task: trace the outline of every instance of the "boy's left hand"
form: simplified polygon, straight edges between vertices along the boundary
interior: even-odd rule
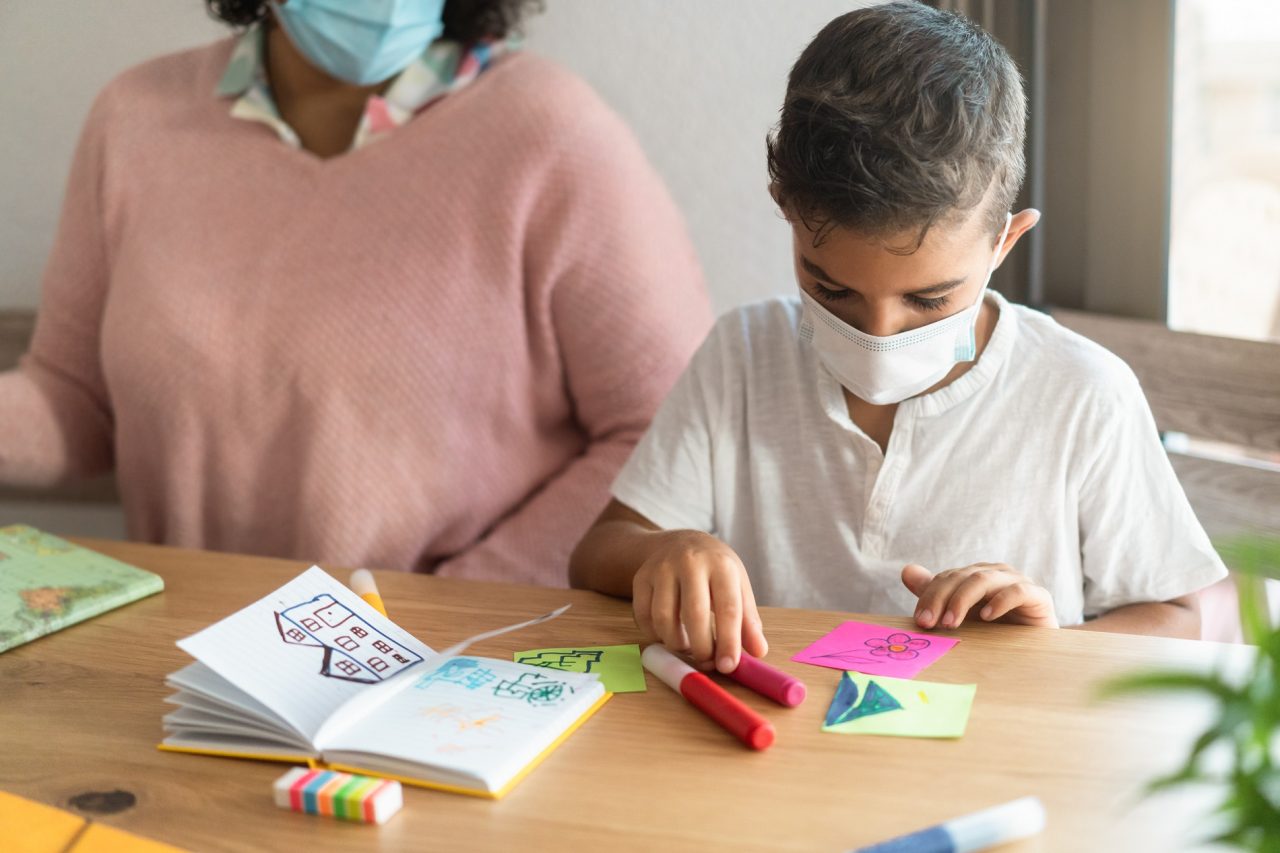
[[[1007,565],[996,563],[978,563],[967,567],[946,570],[935,574],[916,564],[905,565],[902,574],[903,584],[919,598],[914,617],[921,628],[958,628],[967,616],[974,615],[983,620],[1044,627],[1059,627],[1049,591]]]

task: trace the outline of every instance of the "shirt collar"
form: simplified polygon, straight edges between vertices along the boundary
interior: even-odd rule
[[[459,42],[443,39],[432,42],[423,53],[394,78],[384,94],[371,96],[368,100],[352,144],[353,150],[407,123],[413,116],[444,96],[467,85],[503,54],[519,46],[518,40],[479,43],[466,50]],[[299,137],[281,116],[270,91],[265,64],[265,28],[260,21],[248,28],[234,43],[226,69],[216,87],[216,96],[235,99],[230,114],[237,118],[264,123],[273,128],[284,142],[301,148]]]
[[[265,65],[265,30],[260,23],[250,27],[235,43],[226,69],[216,88],[216,96],[226,98],[235,98],[229,113],[235,118],[263,123],[271,127],[285,143],[301,149],[301,142],[295,131],[282,118],[270,92]]]

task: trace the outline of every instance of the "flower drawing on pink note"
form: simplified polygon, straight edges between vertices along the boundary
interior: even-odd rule
[[[943,656],[957,644],[957,638],[935,633],[927,635],[896,628],[854,621],[845,621],[793,656],[792,660],[804,663],[866,674],[902,678],[912,678]]]
[[[878,656],[887,656],[895,660],[912,660],[918,658],[921,650],[926,649],[931,645],[930,640],[920,637],[913,637],[904,633],[894,633],[885,638],[873,638],[865,640],[865,645],[871,648],[871,654]]]

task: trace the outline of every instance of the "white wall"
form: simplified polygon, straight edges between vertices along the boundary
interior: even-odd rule
[[[839,0],[548,0],[546,14],[529,21],[529,47],[560,61],[586,79],[629,121],[683,209],[704,267],[717,311],[794,288],[788,231],[766,191],[765,135],[778,116],[790,67],[808,41],[833,17],[868,3]]]
[[[683,209],[706,273],[717,311],[793,288],[787,232],[766,192],[764,137],[777,116],[790,64],[823,23],[867,0],[593,0],[546,0],[547,12],[528,21],[528,48],[558,60],[590,82],[630,123]],[[202,0],[0,0],[0,308],[36,308],[40,275],[52,241],[65,178],[81,123],[97,90],[119,71],[151,56],[220,38],[225,28],[207,18]],[[100,511],[0,505],[0,520],[41,517],[52,530],[75,533],[78,526],[106,533],[118,527]]]
[[[119,71],[151,56],[204,43],[218,37],[224,29],[208,18],[200,0],[0,0],[0,308],[35,308],[38,302],[39,278],[51,246],[65,180],[78,134],[95,93]]]
[[[764,137],[779,109],[788,69],[804,45],[830,18],[866,3],[851,0],[600,0],[546,0],[547,12],[528,21],[528,48],[554,58],[584,77],[628,120],[684,210],[719,310],[793,287],[788,257],[787,234],[765,191]],[[51,243],[64,182],[78,130],[96,91],[121,69],[154,55],[203,43],[220,36],[225,29],[206,17],[202,0],[0,0],[0,308],[37,306],[40,274]]]

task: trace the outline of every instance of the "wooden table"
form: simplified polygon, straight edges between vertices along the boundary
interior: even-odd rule
[[[619,694],[501,802],[407,788],[405,810],[384,827],[358,826],[278,810],[269,787],[284,765],[158,752],[166,675],[190,660],[173,643],[263,596],[307,567],[302,563],[88,540],[88,546],[164,576],[166,592],[0,655],[0,789],[62,807],[83,792],[124,790],[136,795],[136,806],[99,818],[127,830],[194,850],[473,850],[518,851],[846,850],[1031,793],[1042,798],[1050,815],[1047,833],[1008,850],[1175,850],[1213,799],[1206,791],[1138,801],[1143,782],[1178,763],[1205,709],[1168,699],[1096,702],[1092,690],[1098,679],[1140,666],[1206,664],[1247,654],[1230,646],[1074,631],[979,625],[960,629],[961,644],[923,674],[927,680],[979,684],[967,734],[956,742],[827,734],[818,730],[840,674],[787,659],[851,613],[763,609],[771,662],[804,678],[811,694],[803,706],[786,710],[735,686],[732,690],[775,722],[776,746],[760,754],[745,749],[650,675],[648,693]],[[628,604],[586,592],[530,588],[382,572],[377,576],[390,613],[397,622],[437,649],[484,628],[514,622],[570,600],[574,607],[558,620],[481,644],[473,652],[504,657],[524,648],[637,642]],[[875,617],[881,623],[907,627],[903,618]]]

